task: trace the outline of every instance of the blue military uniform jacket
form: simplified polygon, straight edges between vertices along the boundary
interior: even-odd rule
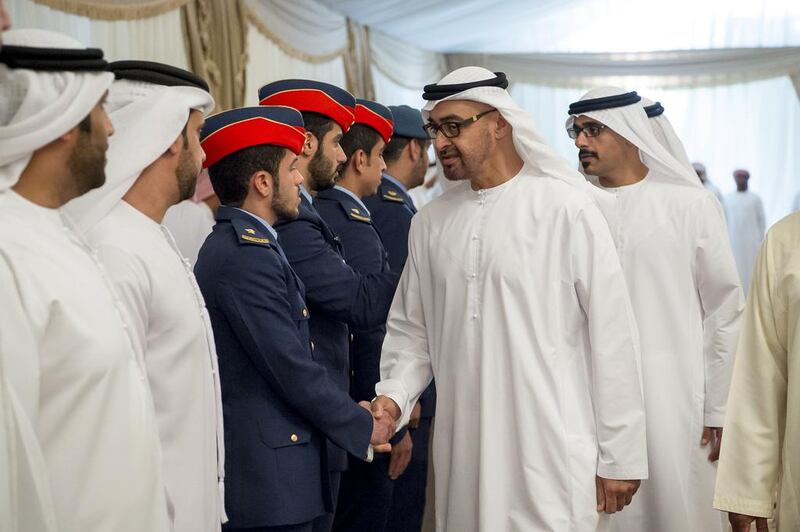
[[[344,257],[347,263],[357,271],[363,274],[386,272],[390,270],[386,252],[378,234],[373,226],[369,212],[355,199],[347,193],[337,189],[329,189],[318,193],[314,201],[315,207],[321,216],[339,236],[343,245]],[[353,329],[350,347],[351,376],[350,383],[350,395],[356,401],[373,399],[375,395],[375,385],[380,379],[380,356],[385,330],[385,323],[368,329]]]
[[[379,235],[388,255],[388,260],[392,270],[398,272],[402,272],[408,255],[408,236],[412,217],[417,211],[409,194],[401,187],[392,182],[384,174],[378,191],[375,195],[362,199],[371,214],[372,222]],[[433,382],[420,397],[421,413],[422,417],[434,417],[436,397]]]
[[[362,275],[352,269],[344,260],[341,242],[336,234],[320,216],[312,204],[303,196],[301,200],[299,216],[293,220],[281,220],[274,226],[279,234],[282,247],[293,269],[305,285],[307,302],[312,316],[310,327],[311,339],[315,345],[314,359],[324,365],[342,391],[349,392],[350,370],[349,355],[350,329],[369,329],[385,323],[399,276],[391,271]],[[343,471],[347,469],[347,456],[344,450],[328,442],[328,466],[331,471]]]
[[[373,224],[379,235],[387,252],[391,269],[397,272],[401,272],[405,264],[408,251],[408,237],[411,219],[417,212],[412,200],[405,190],[393,183],[384,176],[376,194],[363,199],[372,216]]]
[[[216,215],[217,223],[200,250],[195,272],[211,318],[219,362],[225,430],[226,460],[226,508],[232,528],[275,526],[307,522],[333,508],[325,451],[325,435],[353,455],[366,458],[372,430],[372,419],[368,412],[356,404],[334,384],[323,365],[315,361],[309,331],[310,313],[304,299],[304,286],[294,273],[271,233],[258,219],[238,209],[222,206]]]

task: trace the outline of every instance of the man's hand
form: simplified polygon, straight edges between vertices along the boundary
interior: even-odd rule
[[[408,424],[408,428],[413,429],[418,428],[421,418],[421,406],[418,400],[414,406],[412,410]]]
[[[735,513],[729,513],[729,520],[733,532],[749,532],[751,528],[751,524],[755,522],[757,532],[768,532],[767,518],[746,515]]]
[[[641,480],[619,480],[607,479],[597,476],[596,479],[597,511],[612,514],[621,510],[631,502],[640,485]]]
[[[708,458],[710,462],[718,461],[720,453],[723,428],[719,427],[704,427],[701,440],[701,447],[705,447],[711,444],[711,449]]]
[[[400,418],[401,412],[399,407],[393,400],[386,396],[378,396],[371,402],[371,408],[373,415],[377,418],[383,415],[389,415],[395,422]]]
[[[395,422],[389,415],[384,412],[374,412],[370,403],[366,401],[361,401],[357,404],[372,414],[373,420],[373,428],[370,442],[373,446],[374,452],[387,452],[391,451],[391,445],[389,441],[394,434],[396,427]]]
[[[391,480],[395,480],[403,474],[411,460],[413,444],[410,434],[407,430],[400,442],[394,445],[391,452],[391,456],[388,471],[389,476]]]

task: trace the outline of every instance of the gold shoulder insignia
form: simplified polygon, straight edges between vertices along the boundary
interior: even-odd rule
[[[387,191],[387,193],[382,195],[382,199],[400,203],[405,203],[403,199],[395,194],[396,195],[391,195],[391,191]]]
[[[360,214],[359,208],[353,207],[350,209],[352,213],[356,214]]]
[[[393,196],[397,196],[397,192],[395,190],[389,189],[387,192],[388,195]]]
[[[244,234],[239,236],[241,237],[240,238],[246,241],[261,244],[268,244],[270,243],[269,239],[265,238],[259,238]]]
[[[250,228],[246,228],[245,231],[251,235],[256,233],[256,231],[254,229]]]
[[[355,212],[351,212],[350,214],[350,218],[358,221],[371,223],[371,218],[358,214]]]

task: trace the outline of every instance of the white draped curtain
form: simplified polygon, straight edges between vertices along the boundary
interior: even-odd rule
[[[371,66],[376,98],[383,103],[389,105],[398,105],[403,104],[419,108],[424,104],[421,96],[424,85],[438,81],[446,72],[446,63],[443,55],[420,48],[379,31],[371,30],[370,34]]]
[[[158,61],[186,69],[188,62],[187,50],[182,27],[180,7],[165,13],[150,17],[131,20],[99,20],[67,13],[36,3],[31,0],[5,0],[15,28],[35,28],[52,30],[70,35],[87,46],[103,48],[107,59],[111,61],[133,59]]]
[[[420,106],[422,89],[425,84],[437,81],[444,73],[446,67],[443,55],[425,50],[383,33],[358,25],[317,0],[246,0],[250,22],[246,102],[251,104],[257,101],[257,90],[261,85],[281,78],[296,77],[315,79],[348,88],[360,97],[373,97],[389,105],[400,104]]]
[[[481,65],[513,74],[515,82],[558,87],[585,87],[589,82],[593,85],[607,85],[622,82],[644,87],[679,88],[724,85],[787,76],[791,77],[800,98],[800,47],[766,47],[762,48],[737,48],[626,53],[548,53],[526,54],[454,54],[447,57],[450,69],[468,65]]]
[[[298,78],[311,79],[327,82],[342,87],[346,86],[346,78],[343,57],[339,54],[329,61],[321,62],[313,62],[303,61],[286,53],[278,44],[266,37],[256,27],[250,26],[248,34],[248,59],[246,74],[246,86],[245,105],[258,105],[258,88],[270,82],[287,78]]]

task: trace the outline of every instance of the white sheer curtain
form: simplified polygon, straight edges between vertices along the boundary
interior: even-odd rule
[[[370,31],[370,40],[372,59],[371,66],[376,99],[387,105],[396,105],[405,104],[420,109],[425,103],[421,97],[424,85],[438,81],[446,72],[446,63],[443,55],[414,46],[378,31]]]
[[[422,88],[424,84],[419,86],[419,88],[410,88],[403,85],[399,84],[387,76],[373,64],[372,67],[372,74],[376,97],[376,100],[385,105],[408,105],[415,108],[420,109],[424,106],[425,102],[422,98]]]
[[[311,57],[342,55],[348,43],[347,22],[345,17],[323,5],[316,0],[245,0],[253,18],[257,20],[264,33],[268,33],[274,40],[290,47],[295,54],[304,54]]]
[[[311,79],[327,82],[342,87],[346,86],[344,63],[341,55],[337,56],[332,60],[324,63],[314,63],[302,61],[287,54],[273,41],[266,37],[251,25],[248,32],[248,58],[245,101],[246,105],[258,105],[258,89],[265,84],[274,81],[287,78],[296,78]]]
[[[134,20],[114,21],[93,20],[86,17],[69,14],[37,4],[29,0],[5,0],[15,28],[36,28],[56,31],[72,36],[87,46],[103,48],[107,59],[111,61],[133,59],[158,61],[186,69],[188,64],[181,19],[180,8],[154,17]]]
[[[769,224],[773,223],[790,212],[792,199],[800,190],[800,105],[789,77],[782,77],[740,84],[690,89],[662,89],[625,86],[653,100],[661,101],[669,118],[683,142],[690,159],[702,162],[706,165],[710,179],[725,193],[736,189],[731,174],[735,168],[747,168],[751,174],[750,189],[762,197]],[[564,129],[568,105],[590,88],[561,88],[515,83],[511,89],[514,99],[532,114],[538,128],[559,152],[577,165],[577,151]]]
[[[539,85],[548,85],[556,87],[582,87],[588,85],[613,85],[629,83],[639,86],[654,86],[664,88],[688,88],[741,83],[790,75],[800,98],[800,47],[770,47],[766,48],[738,48],[644,52],[612,53],[467,54],[448,55],[448,63],[452,69],[462,66],[478,65],[512,74],[515,81]]]

